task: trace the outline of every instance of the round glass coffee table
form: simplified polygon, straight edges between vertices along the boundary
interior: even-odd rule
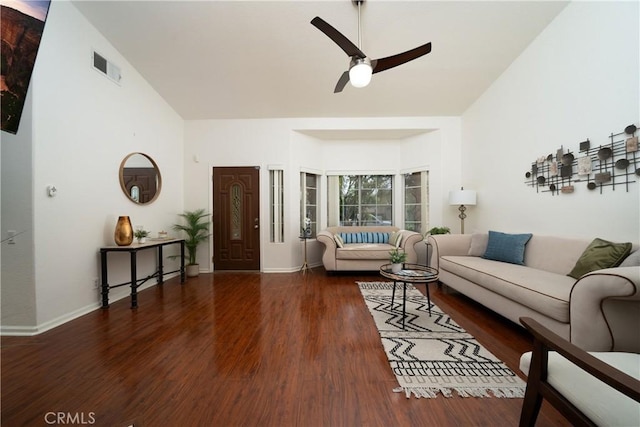
[[[396,286],[398,282],[403,283],[402,323],[402,327],[404,330],[406,313],[406,287],[407,283],[426,284],[426,291],[428,303],[428,308],[429,316],[431,316],[431,308],[429,288],[429,283],[438,282],[438,269],[418,264],[403,263],[401,270],[394,272],[392,269],[392,264],[385,264],[380,267],[379,271],[382,276],[392,280],[394,284],[391,303],[391,309],[393,310],[395,296]]]

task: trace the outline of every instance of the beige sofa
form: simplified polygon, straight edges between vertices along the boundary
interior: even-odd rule
[[[482,258],[482,242],[486,246],[486,234],[444,235],[429,236],[428,241],[432,247],[431,266],[439,268],[439,281],[464,294],[519,325],[519,317],[531,317],[562,337],[589,351],[632,351],[640,347],[640,266],[610,268],[591,272],[577,279],[567,276],[591,241],[548,236],[533,235],[525,246],[524,255],[524,266]],[[631,251],[638,250],[636,244]]]
[[[393,233],[397,233],[401,236],[397,247],[407,253],[407,263],[416,263],[417,257],[414,245],[423,239],[422,234],[397,228],[393,226],[344,226],[340,227],[328,227],[317,234],[317,241],[325,245],[322,260],[326,271],[377,271],[380,266],[389,262],[390,252],[396,246],[388,243],[380,243],[381,239],[378,233],[390,236]],[[341,233],[349,234],[354,233],[376,233],[374,237],[362,243],[345,243],[340,248],[335,236]]]

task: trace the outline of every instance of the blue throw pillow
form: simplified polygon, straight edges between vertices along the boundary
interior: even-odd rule
[[[347,233],[342,232],[341,231],[340,236],[343,240],[344,244],[359,243],[363,243],[363,236],[361,232],[357,232]]]
[[[493,231],[489,231],[487,248],[482,258],[515,264],[524,265],[524,254],[525,246],[532,236],[532,234],[509,234]]]

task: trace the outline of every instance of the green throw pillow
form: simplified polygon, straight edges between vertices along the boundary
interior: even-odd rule
[[[632,243],[614,243],[596,237],[589,245],[582,254],[571,271],[568,276],[578,279],[589,272],[601,269],[617,267],[629,254],[632,247]]]

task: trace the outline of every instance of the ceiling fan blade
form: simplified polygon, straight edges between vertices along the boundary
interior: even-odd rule
[[[361,58],[365,58],[366,56],[360,49],[347,38],[337,30],[325,21],[319,17],[316,17],[311,20],[311,24],[315,26],[337,44],[347,55],[351,57],[355,56]]]
[[[426,44],[405,52],[392,56],[375,60],[375,65],[373,65],[373,73],[384,71],[418,58],[431,52],[431,42]]]
[[[341,92],[349,81],[349,71],[345,71],[341,76],[338,81],[334,90],[334,93],[338,93]]]

